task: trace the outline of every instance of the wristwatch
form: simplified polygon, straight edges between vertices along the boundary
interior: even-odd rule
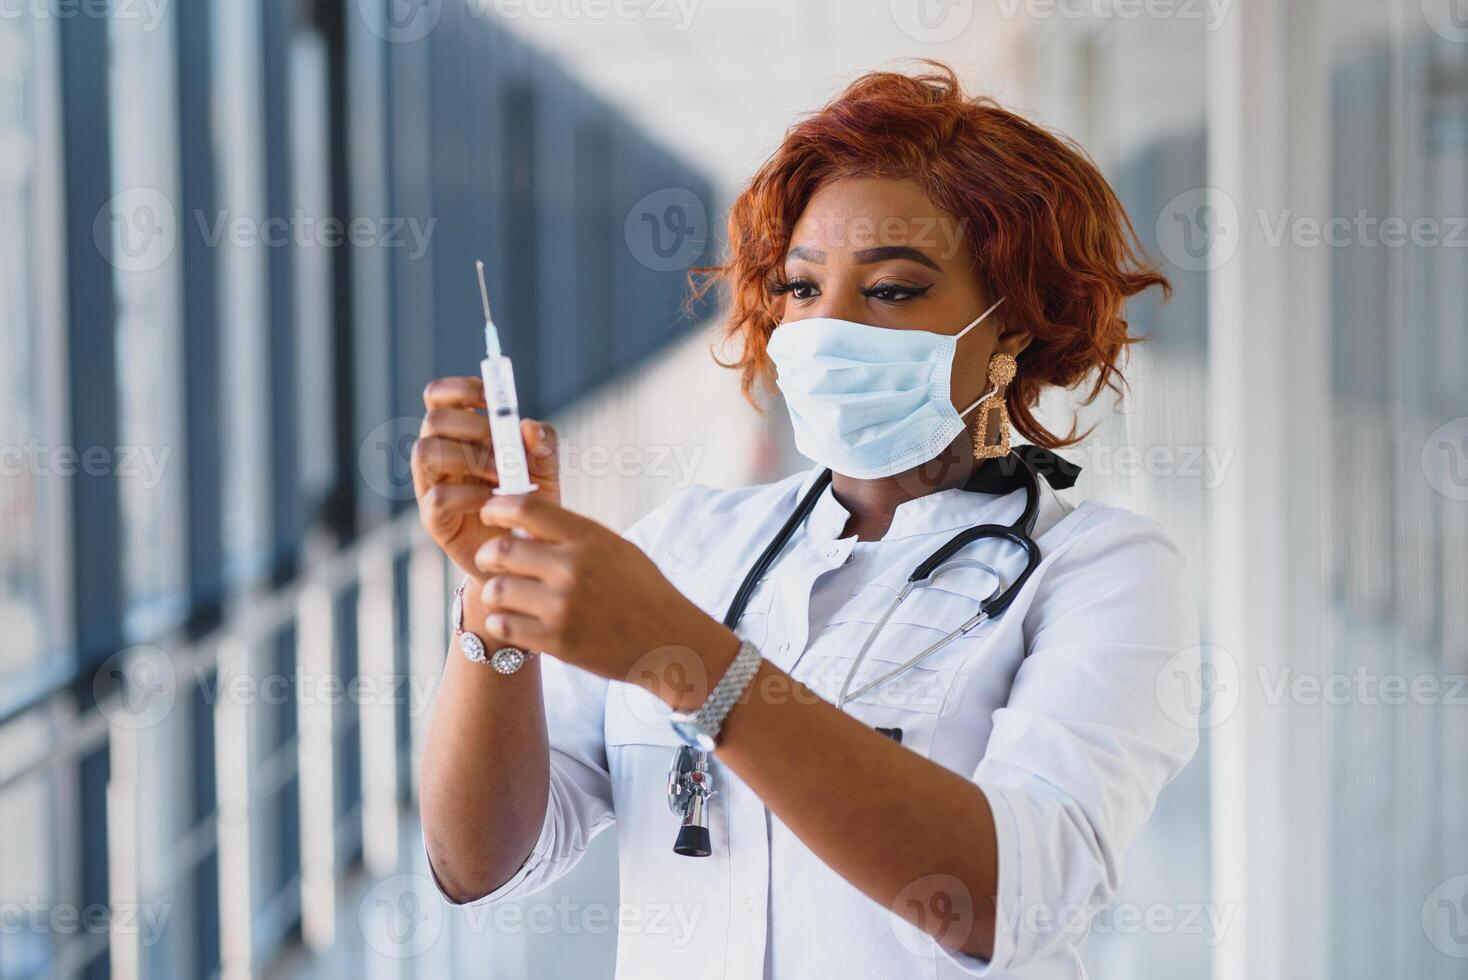
[[[456,589],[451,615],[451,624],[456,641],[467,660],[477,663],[487,663],[499,673],[507,675],[517,672],[531,656],[530,652],[514,646],[502,646],[488,655],[483,641],[477,634],[463,630],[464,593],[468,582],[468,578]]]
[[[674,712],[670,719],[673,730],[686,744],[706,752],[714,751],[724,721],[729,712],[743,695],[755,676],[762,661],[762,655],[757,647],[746,641],[742,641],[734,659],[702,705],[692,713]]]

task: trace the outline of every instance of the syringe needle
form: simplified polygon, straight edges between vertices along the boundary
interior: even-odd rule
[[[478,283],[481,294],[484,316],[486,323],[492,322],[492,318],[485,277],[485,267],[483,261],[476,261],[476,270],[478,279]]]

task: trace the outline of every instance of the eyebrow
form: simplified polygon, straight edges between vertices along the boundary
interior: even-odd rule
[[[938,272],[943,271],[932,259],[918,249],[908,246],[894,246],[877,247],[856,252],[854,257],[856,264],[863,265],[892,260],[904,259],[916,262]],[[786,259],[801,259],[822,265],[826,259],[826,253],[803,246],[796,246],[787,253]]]

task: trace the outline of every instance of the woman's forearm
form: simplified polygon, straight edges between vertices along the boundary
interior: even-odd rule
[[[836,708],[769,662],[763,663],[743,700],[729,713],[720,735],[717,758],[736,773],[815,855],[863,893],[947,945],[986,959],[992,952],[996,928],[997,842],[991,809],[982,791],[967,779],[905,748]],[[719,676],[734,652],[725,644],[718,662],[710,665],[710,676]],[[693,710],[697,705],[673,703],[679,710]]]
[[[545,815],[549,785],[549,754],[538,657],[533,657],[515,674],[502,675],[485,665],[468,661],[454,644],[450,649],[437,694],[422,761],[420,812],[429,858],[443,888],[457,901],[469,901],[490,893],[514,875],[534,848]],[[479,586],[471,582],[464,596],[464,622],[470,629],[486,615],[479,602]]]

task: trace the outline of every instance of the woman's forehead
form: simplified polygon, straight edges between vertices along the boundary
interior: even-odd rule
[[[899,258],[901,250],[913,250],[939,265],[958,255],[963,243],[962,222],[936,205],[915,182],[894,178],[865,177],[841,179],[822,185],[814,194],[792,230],[788,255],[820,263],[832,255],[846,260],[855,253],[870,254],[887,251],[886,257]]]

